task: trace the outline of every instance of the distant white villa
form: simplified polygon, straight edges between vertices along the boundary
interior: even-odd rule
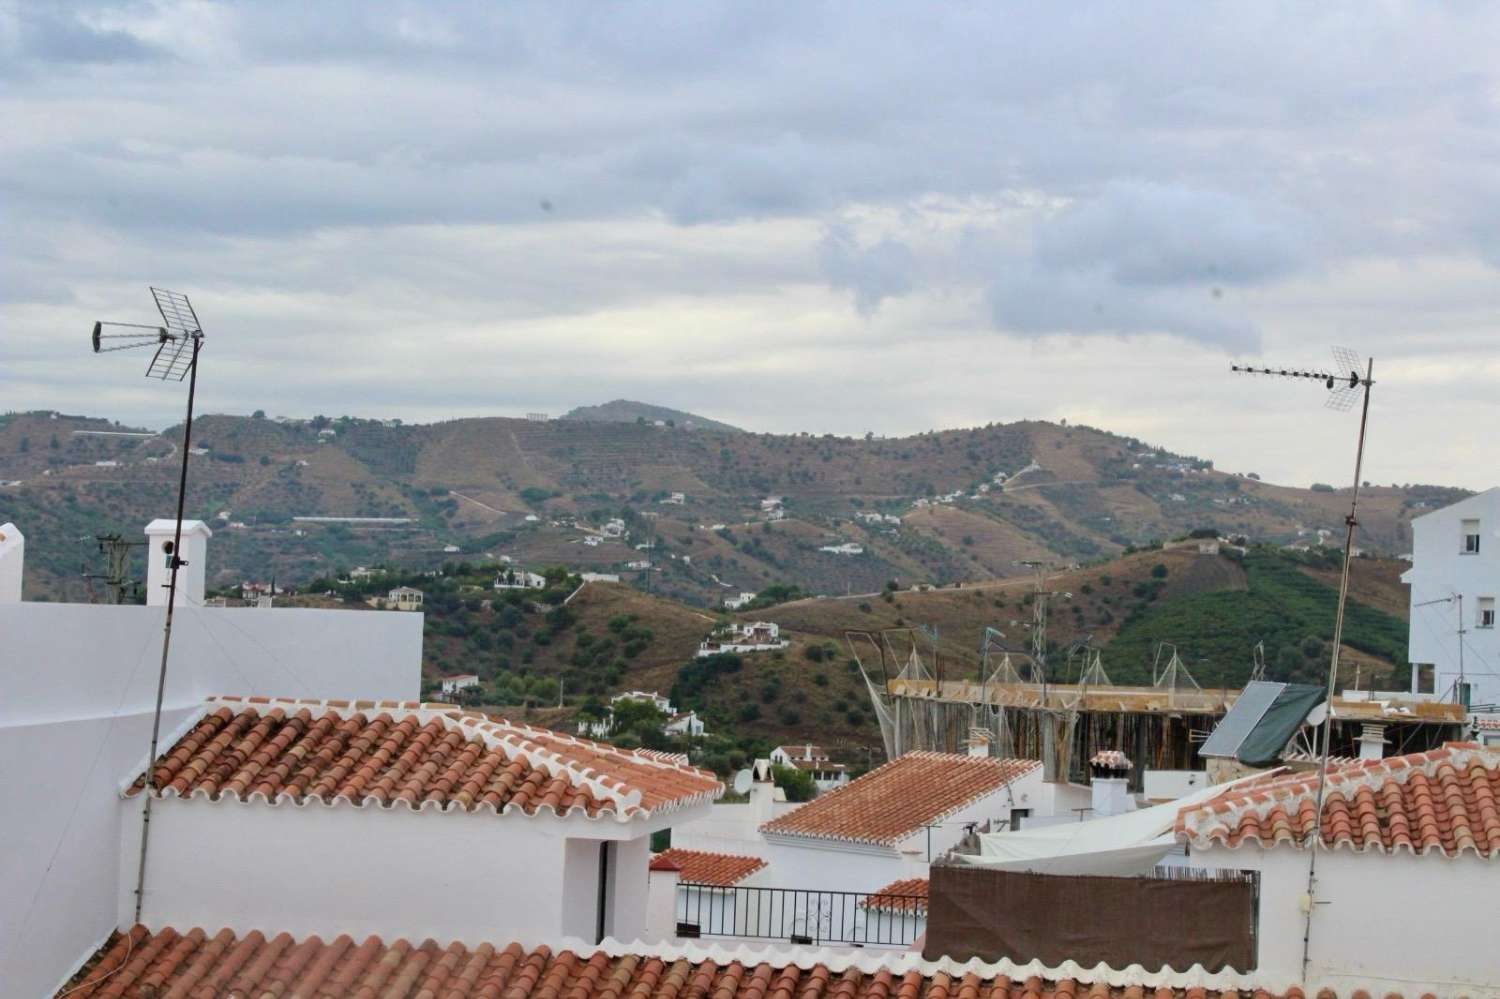
[[[595,720],[586,719],[579,721],[577,730],[579,734],[595,738],[605,738],[613,732],[615,723],[614,712],[615,706],[623,702],[646,703],[651,705],[666,717],[661,730],[667,735],[700,736],[705,735],[705,727],[695,711],[678,712],[667,697],[655,691],[632,690],[613,695],[606,717]]]
[[[724,653],[747,653],[785,649],[790,642],[780,638],[778,624],[762,621],[746,624],[734,623],[715,631],[700,644],[696,657],[703,657]]]
[[[424,598],[423,591],[412,587],[403,586],[392,589],[388,592],[385,603],[386,608],[402,611],[414,611],[421,610]]]
[[[460,674],[441,678],[441,690],[444,695],[451,695],[466,689],[479,686],[480,680],[477,674]]]
[[[755,592],[741,591],[737,596],[725,598],[723,602],[723,607],[727,610],[737,610],[743,608],[754,600],[757,594]]]
[[[496,590],[515,589],[544,589],[547,584],[546,578],[538,574],[517,568],[507,567],[498,573],[493,585]]]
[[[820,546],[819,551],[840,555],[856,556],[864,553],[864,549],[862,545],[851,542],[848,542],[836,545]]]

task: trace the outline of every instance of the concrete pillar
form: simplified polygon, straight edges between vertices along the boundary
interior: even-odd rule
[[[0,526],[0,603],[17,603],[21,601],[23,577],[25,537],[13,523],[7,522]]]
[[[213,534],[204,522],[196,520],[187,520],[182,523],[181,540],[182,550],[176,554],[186,563],[179,569],[177,595],[180,604],[202,606],[205,590],[207,541]],[[156,519],[145,528],[147,539],[147,606],[165,606],[168,600],[168,586],[171,574],[170,548],[177,523],[171,519]]]
[[[648,942],[672,941],[676,939],[677,909],[677,898],[681,872],[680,866],[666,857],[660,856],[651,859],[648,872],[646,924],[644,940]]]

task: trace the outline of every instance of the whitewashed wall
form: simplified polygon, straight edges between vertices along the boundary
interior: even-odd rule
[[[1447,695],[1459,676],[1458,651],[1458,608],[1456,603],[1429,603],[1462,593],[1465,636],[1465,678],[1472,686],[1472,704],[1500,703],[1500,676],[1495,672],[1500,660],[1500,628],[1478,628],[1479,597],[1500,598],[1500,489],[1492,489],[1412,520],[1414,565],[1402,577],[1410,586],[1409,662],[1434,664],[1437,695]],[[1462,522],[1466,519],[1478,519],[1481,538],[1480,552],[1476,555],[1462,554]],[[1413,676],[1414,693],[1418,678]]]
[[[1500,981],[1500,953],[1495,948],[1492,914],[1500,867],[1467,853],[1459,857],[1363,854],[1342,849],[1322,852],[1318,858],[1319,902],[1313,917],[1307,994],[1325,985],[1344,995],[1357,988],[1380,993],[1455,995],[1488,994]],[[1301,980],[1302,937],[1305,921],[1298,902],[1306,890],[1308,855],[1300,849],[1247,846],[1237,850],[1219,848],[1194,850],[1195,865],[1262,871],[1259,930],[1259,978],[1276,990]]]
[[[147,753],[160,654],[163,608],[20,602],[0,605],[0,799],[5,802],[0,874],[0,976],[8,995],[46,995],[115,925],[122,810],[118,787],[143,766]],[[329,610],[180,608],[174,619],[173,648],[163,720],[163,742],[212,694],[413,699],[419,695],[422,616]]]
[[[648,843],[644,825],[562,818],[311,805],[305,807],[165,798],[153,808],[151,856],[143,921],[149,926],[202,927],[312,934],[348,933],[357,940],[374,933],[384,938],[459,940],[467,944],[576,937],[592,942],[596,935],[600,843],[606,837],[635,837],[611,843],[605,934],[632,940],[644,934]],[[118,906],[122,924],[131,919],[131,870],[139,840],[133,823],[127,823]],[[600,840],[575,838],[578,833],[598,833]],[[134,814],[133,803],[121,803],[128,816]]]

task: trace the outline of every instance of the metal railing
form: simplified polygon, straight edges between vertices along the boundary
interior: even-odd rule
[[[677,926],[678,937],[731,937],[787,941],[792,944],[909,947],[925,930],[928,898],[919,895],[762,887],[722,887],[691,882],[678,885]]]

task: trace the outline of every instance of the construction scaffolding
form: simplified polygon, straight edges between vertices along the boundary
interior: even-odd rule
[[[915,750],[965,752],[977,729],[988,734],[991,756],[1042,760],[1048,781],[1084,780],[1087,760],[1100,750],[1121,750],[1135,763],[1130,780],[1138,788],[1147,769],[1203,769],[1196,750],[1239,696],[1240,690],[1202,689],[1174,648],[1164,643],[1158,650],[1151,686],[1119,686],[1110,682],[1098,650],[1085,649],[1078,683],[1048,683],[1030,653],[1008,650],[987,631],[975,679],[945,679],[935,655],[924,657],[918,633],[908,628],[880,632],[850,632],[845,634],[869,693],[889,760]],[[1362,698],[1354,693],[1333,701],[1339,742],[1355,746],[1364,724],[1384,724],[1400,731],[1394,741],[1410,749],[1425,749],[1457,736],[1464,719],[1459,706],[1437,702],[1398,704]]]

